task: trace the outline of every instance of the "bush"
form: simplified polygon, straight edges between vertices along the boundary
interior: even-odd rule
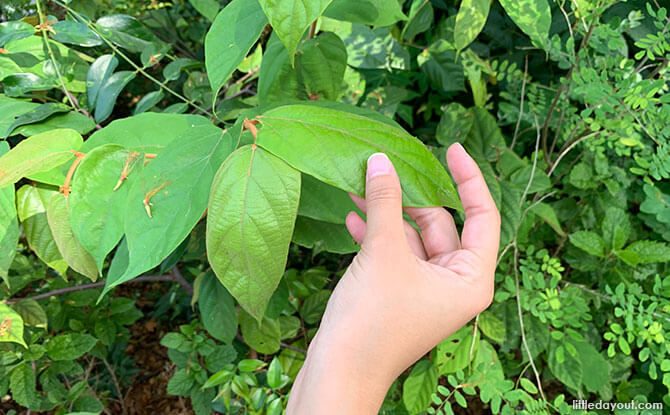
[[[399,171],[406,206],[447,206],[461,224],[461,205],[445,168],[445,147],[460,141],[480,165],[503,219],[494,304],[436,348],[393,384],[380,413],[571,413],[573,399],[670,403],[670,169],[669,16],[657,1],[439,0],[322,0],[318,1],[198,0],[168,2],[41,0],[3,5],[0,41],[0,275],[0,395],[7,410],[127,413],[133,405],[127,394],[149,377],[141,350],[158,350],[150,359],[160,359],[151,393],[168,402],[164,394],[188,397],[195,413],[280,414],[335,283],[358,248],[343,225],[346,213],[356,208],[345,193],[363,194],[365,159],[377,150],[387,153]]]

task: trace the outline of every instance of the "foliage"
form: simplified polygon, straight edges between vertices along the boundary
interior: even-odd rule
[[[460,141],[479,164],[503,218],[493,306],[443,342],[393,384],[380,414],[449,414],[480,409],[487,413],[572,413],[572,399],[670,403],[670,90],[670,17],[662,2],[637,0],[522,1],[434,0],[178,0],[173,2],[41,0],[0,5],[0,278],[0,397],[9,394],[14,405],[36,411],[99,413],[112,404],[120,404],[135,372],[126,351],[132,324],[151,317],[171,331],[161,337],[172,367],[166,393],[188,397],[195,413],[282,414],[291,388],[333,288],[357,247],[347,233],[343,217],[355,207],[345,193],[364,194],[364,160],[377,150],[387,153],[399,172],[405,206],[446,206],[462,224],[461,205],[445,167],[445,147]],[[146,282],[179,281],[154,294],[132,288]],[[148,297],[153,311],[136,307]]]

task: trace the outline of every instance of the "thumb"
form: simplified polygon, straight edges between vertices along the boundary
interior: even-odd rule
[[[402,241],[405,237],[402,214],[402,193],[400,183],[396,172],[389,158],[384,153],[375,153],[367,160],[366,187],[366,207],[367,223],[364,243],[373,239],[381,239],[395,242]]]

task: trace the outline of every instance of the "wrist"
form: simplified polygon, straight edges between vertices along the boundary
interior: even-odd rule
[[[384,369],[383,365],[377,364],[378,356],[366,356],[365,351],[358,349],[357,345],[345,338],[335,339],[320,331],[310,345],[305,362],[292,389],[291,396],[287,410],[287,415],[317,414],[377,414],[382,404],[388,390],[395,378],[392,372]]]

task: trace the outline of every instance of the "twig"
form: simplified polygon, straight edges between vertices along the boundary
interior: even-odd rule
[[[539,149],[539,145],[541,137],[541,133],[537,117],[534,113],[535,124],[537,129],[537,134],[535,147],[535,151],[531,173],[530,178],[528,182],[520,200],[520,206],[522,206],[524,202],[528,192],[532,184],[537,166],[538,153]]]
[[[556,160],[551,167],[547,175],[549,178],[555,170],[562,158],[579,143],[585,139],[589,138],[593,136],[601,133],[601,131],[597,131],[589,134],[583,135],[575,140],[566,148],[561,152]]]
[[[179,269],[175,266],[171,269],[171,273],[174,278],[190,296],[193,296],[194,292],[193,288],[186,280],[183,276]]]
[[[528,69],[528,55],[525,55],[525,65],[524,74],[521,91],[519,114],[515,129],[513,138],[512,142],[510,146],[510,150],[513,150],[518,136],[518,133],[522,118],[523,114],[523,110],[525,95],[525,90],[527,81]]]
[[[112,367],[111,366],[107,361],[105,358],[101,359],[111,376],[114,385],[116,390],[119,397],[122,413],[122,415],[126,415],[127,411],[124,403],[122,399],[123,399],[123,395],[121,391],[120,385]]]
[[[99,282],[86,284],[59,289],[49,292],[33,296],[21,298],[16,298],[1,300],[0,302],[7,303],[15,303],[19,301],[28,299],[37,301],[54,296],[80,291],[102,287],[104,287],[106,283],[104,280]],[[171,275],[162,275],[160,276],[141,276],[130,280],[125,283],[153,282],[160,281],[176,281]]]

